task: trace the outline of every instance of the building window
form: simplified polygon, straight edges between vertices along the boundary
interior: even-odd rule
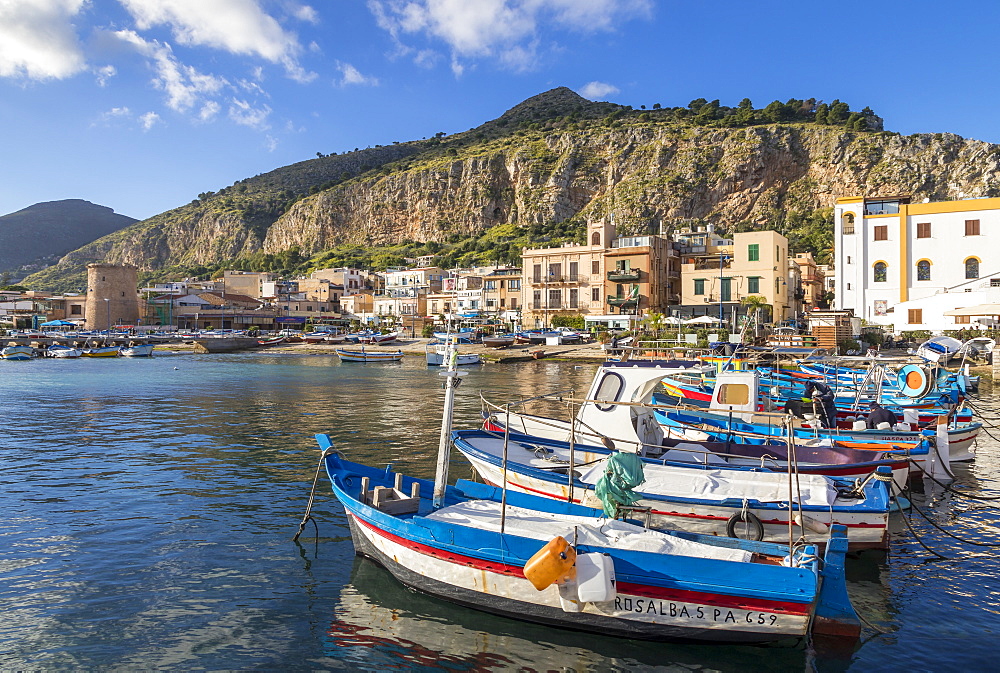
[[[931,280],[931,263],[927,260],[920,260],[917,264],[917,281],[926,281]]]
[[[512,291],[515,290],[520,290],[521,286],[520,279],[511,279],[508,284],[508,289]]]
[[[597,260],[593,260],[592,263],[592,274],[595,275],[599,275],[600,273],[600,262]]]
[[[887,282],[887,263],[879,261],[875,263],[873,268],[874,270],[874,282]]]
[[[542,308],[541,303],[542,303],[541,296],[541,290],[533,290],[533,308],[537,309]]]
[[[759,261],[759,244],[748,244],[748,261]]]
[[[569,280],[573,281],[577,280],[578,274],[578,262],[569,262]]]
[[[874,228],[874,241],[883,241],[888,240],[888,225],[875,225]]]
[[[965,267],[965,279],[975,279],[979,278],[979,260],[974,257],[967,258],[964,263]]]
[[[720,301],[724,302],[728,302],[732,301],[731,293],[732,279],[730,278],[722,278],[720,282]]]
[[[510,303],[509,305],[511,310],[513,310],[517,309],[518,305],[518,299],[514,297],[510,298]],[[501,302],[503,301],[502,299]]]
[[[561,308],[561,299],[562,297],[561,290],[557,289],[554,290],[550,289],[548,293],[548,308],[556,309]]]
[[[931,223],[927,222],[928,223],[917,223],[917,238],[931,238]]]
[[[955,324],[971,324],[971,316],[955,316]]]
[[[850,212],[845,212],[842,217],[842,233],[845,235],[850,235],[854,234],[855,215]]]
[[[71,305],[70,308],[70,314],[73,315],[82,315],[82,306],[80,305]]]
[[[846,258],[846,264],[850,264],[852,263],[852,259],[851,256],[848,255]]]
[[[753,294],[760,292],[760,277],[752,276],[748,278],[748,293]]]
[[[705,295],[705,279],[694,279],[694,295]]]
[[[578,289],[571,287],[569,295],[569,308],[578,308]]]
[[[592,290],[592,301],[597,302],[601,301],[601,288],[595,286]]]
[[[601,244],[600,233],[596,232],[595,231],[592,235],[591,240],[591,244],[595,246],[599,246]]]
[[[534,264],[533,267],[533,283],[541,283],[542,279],[541,264]]]
[[[976,236],[980,235],[980,220],[965,220],[965,236]]]
[[[922,309],[908,309],[908,324],[922,324]]]

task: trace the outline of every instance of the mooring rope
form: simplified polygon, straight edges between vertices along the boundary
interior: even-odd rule
[[[291,541],[297,541],[304,529],[308,521],[313,521],[317,538],[319,535],[318,530],[318,526],[310,513],[314,503],[316,489],[324,461],[329,454],[334,453],[338,453],[334,447],[330,446],[323,451],[318,462],[309,496],[305,513],[296,533]]]

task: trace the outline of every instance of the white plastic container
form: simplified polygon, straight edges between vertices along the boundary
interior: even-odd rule
[[[852,427],[853,431],[862,431],[866,430],[867,426],[866,421],[862,420],[855,420]]]
[[[913,426],[919,422],[919,411],[914,409],[904,409],[903,412],[903,422],[912,424]]]
[[[576,560],[577,576],[576,580],[578,597],[581,602],[604,602],[613,600],[616,596],[615,579],[613,559],[608,555],[599,553],[579,554]]]
[[[561,344],[561,336],[548,336],[544,338],[547,346],[557,346]]]

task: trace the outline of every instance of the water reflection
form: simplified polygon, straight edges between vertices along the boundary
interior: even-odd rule
[[[136,668],[162,666],[227,669],[408,668],[638,670],[645,668],[743,670],[934,668],[981,668],[994,657],[991,643],[1000,630],[998,607],[1000,556],[995,548],[958,542],[915,513],[908,519],[919,540],[948,558],[933,558],[898,517],[889,556],[857,559],[848,566],[849,590],[856,607],[872,625],[892,633],[865,641],[849,660],[813,657],[805,650],[666,645],[608,639],[526,624],[462,608],[405,590],[382,569],[356,561],[343,512],[322,480],[316,504],[319,537],[310,525],[300,548],[289,541],[303,512],[318,455],[313,434],[327,432],[350,459],[382,467],[389,462],[413,476],[432,477],[440,423],[441,377],[417,358],[395,365],[342,364],[328,355],[271,354],[162,356],[151,360],[0,362],[0,398],[6,422],[0,437],[0,591],[0,668]],[[480,390],[497,403],[561,389],[587,390],[595,366],[545,361],[473,367],[457,393],[455,427],[474,427],[480,424]],[[992,545],[1000,542],[1000,502],[974,501],[937,487],[912,494],[934,523],[965,539]],[[956,467],[955,490],[997,497],[1000,443],[983,434],[974,464]],[[536,403],[536,411],[567,417],[565,403]],[[1000,416],[995,396],[976,401],[990,419]],[[456,458],[452,477],[469,476],[468,465]]]

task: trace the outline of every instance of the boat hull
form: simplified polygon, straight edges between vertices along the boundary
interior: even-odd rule
[[[404,354],[400,351],[392,352],[376,352],[354,351],[342,350],[338,349],[336,352],[342,362],[400,362]]]
[[[483,361],[478,354],[457,354],[457,366],[466,366],[479,364]],[[430,366],[442,366],[446,364],[446,354],[443,352],[426,352],[426,363]]]
[[[82,357],[101,358],[110,358],[119,357],[120,353],[118,347],[100,347],[96,348],[86,349],[82,351]]]
[[[143,345],[138,345],[120,348],[120,354],[124,357],[152,357],[154,349],[154,346],[150,344],[141,344]]]
[[[539,593],[523,575],[523,567],[483,562],[449,553],[450,560],[439,550],[407,541],[351,512],[349,522],[356,552],[382,565],[400,582],[416,590],[471,608],[520,620],[620,637],[662,641],[721,641],[743,643],[761,643],[804,636],[810,620],[804,606],[784,606],[781,612],[771,609],[747,610],[736,607],[732,598],[692,600],[694,592],[663,592],[663,597],[646,595],[651,591],[628,594],[628,583],[617,582],[618,596],[602,613],[591,603],[582,612],[568,613],[561,608],[556,586],[546,589],[548,601],[541,603]],[[757,630],[734,630],[733,624],[746,625]]]
[[[640,494],[635,506],[650,509],[649,527],[666,530],[679,530],[703,534],[726,536],[729,519],[743,510],[743,503],[736,501],[724,504],[684,502],[680,499],[655,498]],[[847,526],[849,549],[856,550],[873,548],[882,549],[888,546],[887,513],[846,512],[806,507],[803,513],[827,526],[836,523]],[[558,481],[539,478],[521,471],[519,465],[507,463],[506,480],[509,488],[518,492],[547,497],[565,501],[569,500],[569,489],[565,479]],[[747,510],[758,518],[763,526],[763,542],[787,542],[789,529],[788,510],[758,507],[748,503]],[[487,483],[498,486],[504,483],[504,473],[501,466],[462,450],[464,455]],[[594,493],[593,487],[577,482],[574,487],[572,502],[585,506],[598,508],[603,505]],[[827,534],[805,531],[792,522],[796,537],[801,534],[809,543],[824,544],[828,538]],[[578,460],[585,462],[588,455],[582,452]]]

